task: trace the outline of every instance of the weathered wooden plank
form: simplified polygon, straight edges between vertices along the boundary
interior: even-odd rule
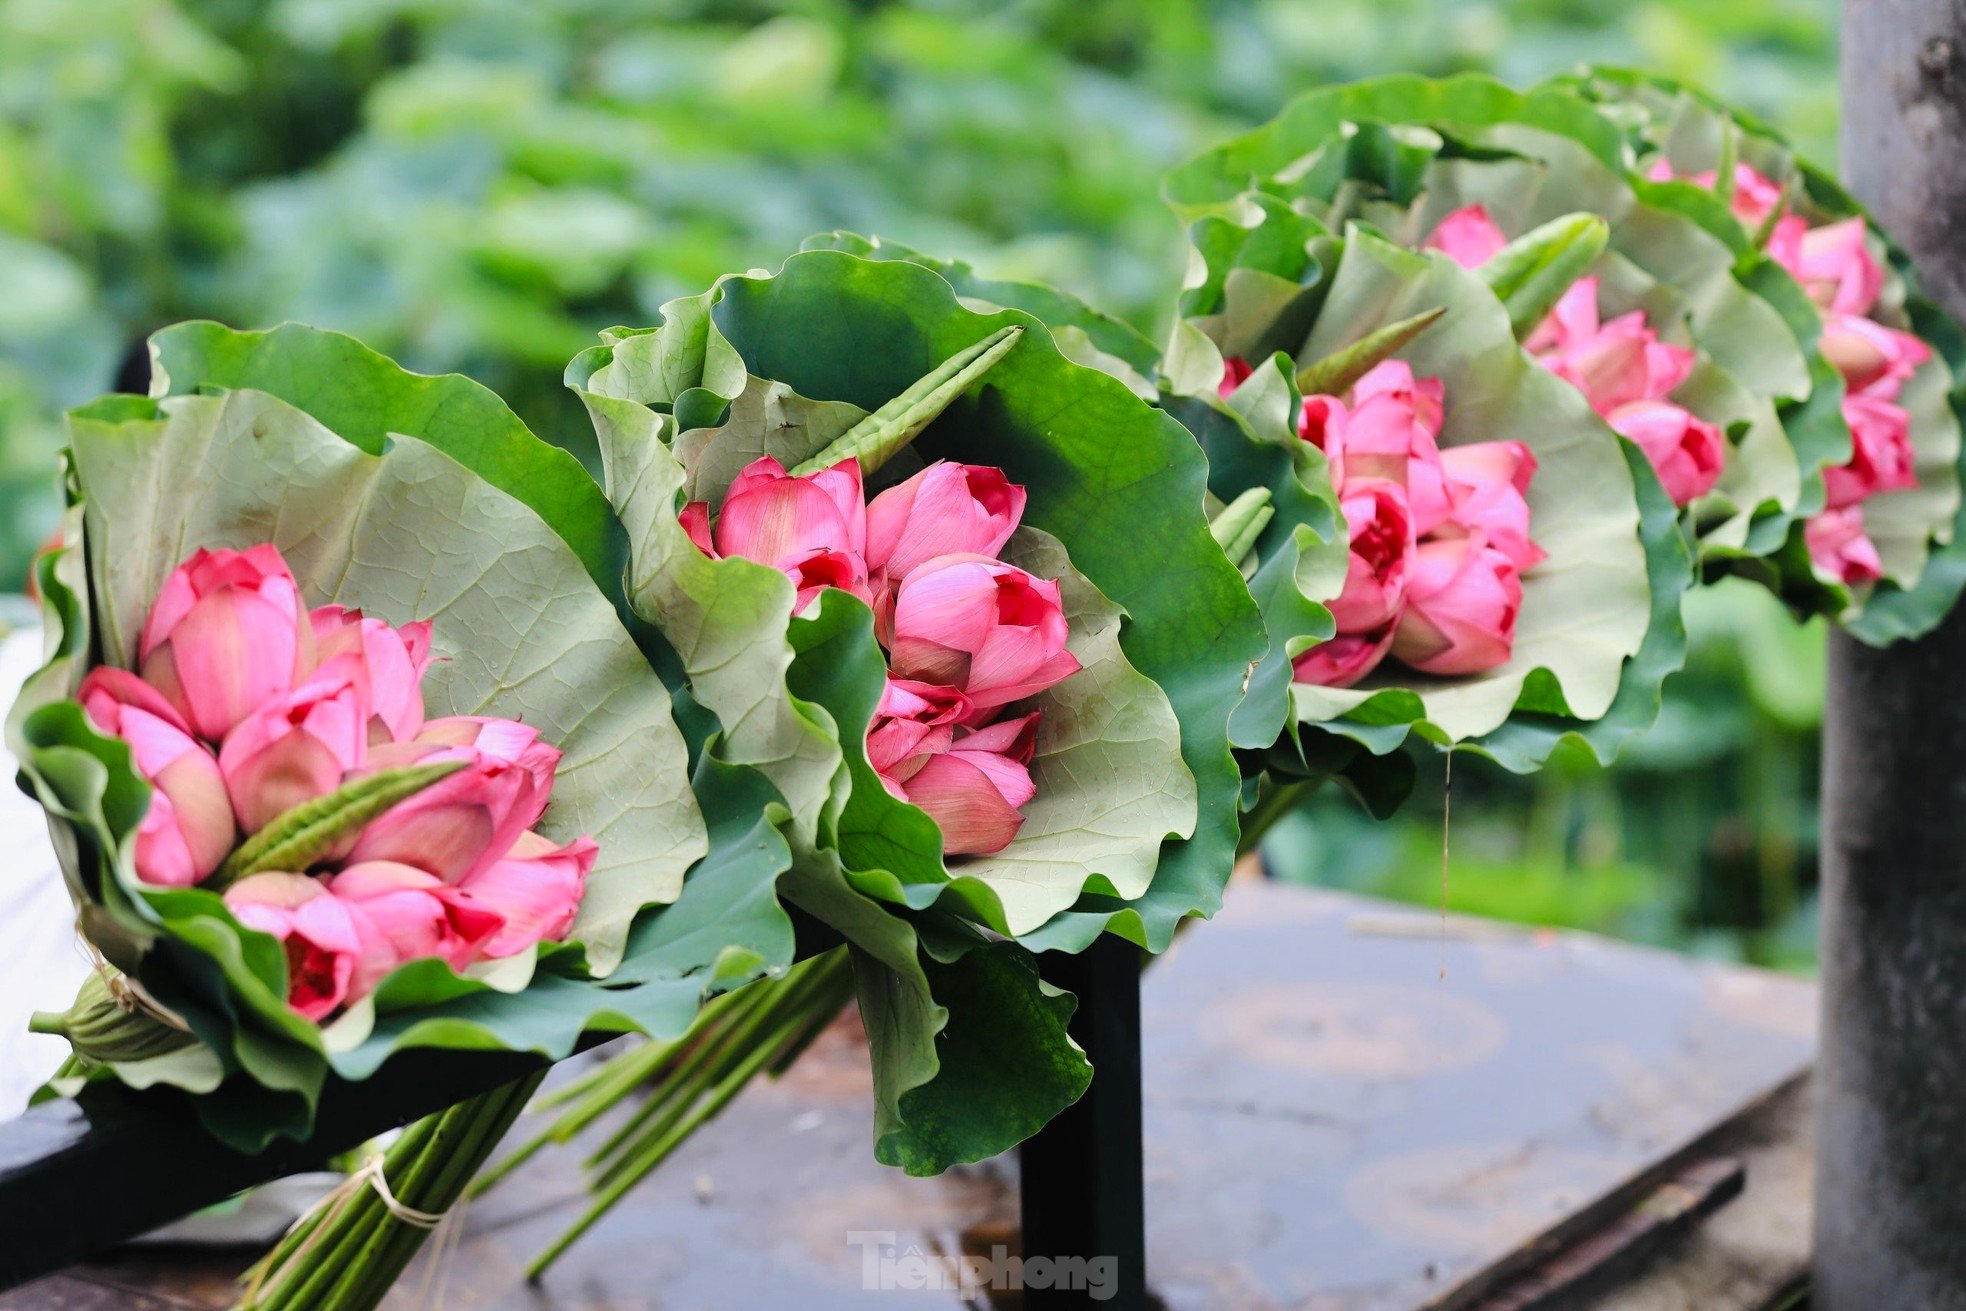
[[[1808,1150],[1788,1140],[1784,1157],[1703,1131],[1758,1102],[1808,1064],[1816,997],[1809,982],[1565,933],[1540,933],[1416,912],[1331,893],[1237,885],[1222,915],[1148,970],[1142,990],[1149,1276],[1158,1302],[1174,1311],[1277,1307],[1338,1311],[1411,1311],[1535,1240],[1692,1142],[1747,1162],[1748,1192],[1672,1243],[1701,1259],[1693,1296],[1645,1301],[1642,1311],[1746,1311],[1795,1273],[1807,1227],[1806,1178],[1769,1164]],[[523,1263],[580,1213],[579,1149],[549,1151],[468,1211],[445,1304],[491,1311],[614,1311],[648,1305],[852,1311],[887,1299],[868,1288],[928,1277],[943,1291],[896,1294],[897,1305],[963,1306],[952,1262],[1017,1250],[1018,1182],[1014,1161],[995,1161],[920,1180],[873,1163],[868,1063],[850,1030],[832,1030],[781,1083],[754,1088],[595,1227],[537,1291],[522,1284]],[[37,1286],[0,1299],[0,1311],[44,1311]],[[208,1267],[229,1275],[249,1258],[227,1252]],[[413,1271],[398,1311],[415,1311]],[[901,1260],[869,1269],[883,1247]],[[1610,1295],[1589,1305],[1627,1307]]]
[[[305,1144],[283,1140],[257,1155],[235,1153],[200,1128],[186,1096],[171,1089],[137,1094],[117,1086],[93,1086],[77,1101],[52,1101],[0,1126],[0,1289],[9,1288],[91,1257],[186,1213],[216,1203],[251,1185],[312,1168],[376,1135],[538,1069],[538,1058],[499,1053],[442,1053],[412,1050],[397,1057],[361,1085],[333,1082],[323,1093],[315,1136]]]

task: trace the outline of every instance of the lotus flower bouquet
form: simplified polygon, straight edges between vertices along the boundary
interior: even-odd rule
[[[103,964],[68,1014],[41,1018],[76,1049],[54,1092],[97,1079],[184,1088],[210,1131],[249,1153],[278,1136],[305,1137],[329,1076],[359,1082],[409,1046],[567,1055],[584,1032],[684,1033],[707,998],[791,963],[793,926],[770,892],[790,858],[763,815],[770,788],[755,773],[693,762],[668,689],[619,615],[605,498],[575,461],[533,437],[495,397],[462,379],[410,375],[344,337],[291,327],[259,335],[188,323],[153,339],[157,394],[106,398],[70,415],[64,543],[37,564],[49,654],[6,720],[24,786],[45,805],[84,936]],[[367,1172],[394,1191],[343,1199],[253,1294],[259,1305],[322,1306],[320,1280],[348,1276],[345,1305],[372,1304],[416,1245],[395,1208],[442,1210],[525,1101],[531,1079],[423,1124]]]
[[[1822,508],[1794,530],[1782,559],[1784,592],[1798,606],[1831,613],[1859,637],[1876,644],[1924,632],[1950,608],[1961,583],[1953,558],[1961,551],[1961,458],[1966,458],[1955,392],[1966,350],[1957,325],[1921,296],[1909,261],[1831,178],[1799,159],[1772,129],[1696,90],[1662,77],[1620,69],[1595,69],[1552,85],[1588,99],[1627,130],[1640,168],[1663,185],[1700,189],[1729,210],[1751,242],[1797,283],[1820,317],[1819,352],[1840,377],[1848,439],[1826,474]]]
[[[782,913],[729,920],[727,937],[698,961],[658,956],[662,911],[711,892],[684,877],[715,855],[702,797],[737,805],[758,782],[690,776],[690,753],[664,684],[615,610],[604,547],[610,517],[599,490],[572,459],[533,438],[494,397],[462,379],[411,376],[345,338],[294,327],[253,335],[192,323],[155,338],[158,396],[108,398],[71,415],[66,543],[38,566],[51,654],[7,720],[25,784],[47,805],[85,935],[144,1011],[182,1039],[162,1056],[141,1036],[82,1045],[76,1054],[95,1076],[188,1087],[212,1130],[247,1148],[305,1131],[328,1072],[361,1080],[403,1046],[459,1043],[565,1055],[590,1019],[680,1034],[707,993],[702,981],[681,982],[731,946],[752,953],[757,971],[789,960],[790,928]],[[766,888],[778,872],[766,851],[749,868]]]
[[[610,497],[629,532],[628,600],[671,644],[694,695],[726,727],[705,749],[765,773],[782,795],[793,863],[779,890],[840,944],[781,981],[734,996],[683,1043],[649,1045],[577,1089],[563,1115],[511,1160],[577,1131],[635,1087],[654,1089],[638,1127],[605,1152],[594,1208],[534,1266],[538,1270],[762,1067],[777,1068],[855,992],[873,1052],[879,1158],[920,1172],[1002,1151],[1080,1093],[1090,1073],[1062,1027],[1071,1003],[1036,977],[1033,949],[1079,950],[1108,928],[1159,950],[1182,917],[1215,909],[1236,848],[1239,782],[1226,727],[1264,641],[1257,607],[1209,529],[1202,454],[1181,427],[1148,404],[1091,335],[1130,351],[1127,331],[1091,316],[1052,335],[1029,313],[973,308],[935,271],[843,236],[790,259],[778,274],[725,279],[705,295],[671,303],[654,330],[612,332],[567,373],[596,423]],[[963,1081],[984,1065],[1022,1091],[978,1102]],[[1035,300],[1066,304],[1055,292],[1023,286]]]
[[[385,976],[411,961],[437,960],[459,973],[563,938],[573,923],[599,847],[589,836],[560,843],[532,831],[549,806],[561,752],[520,721],[490,715],[426,719],[420,683],[433,658],[430,623],[416,620],[399,628],[343,606],[304,607],[297,582],[276,546],[200,550],[168,576],[140,631],[137,674],[109,664],[89,670],[76,695],[94,729],[122,741],[152,796],[131,844],[131,867],[140,885],[217,890],[238,923],[278,940],[285,954],[288,1004],[304,1019],[323,1022],[370,996]]]
[[[1583,390],[1518,347],[1513,320],[1546,321],[1570,286],[1566,278],[1494,283],[1438,251],[1404,251],[1358,224],[1340,233],[1276,198],[1254,195],[1237,216],[1206,216],[1192,230],[1197,258],[1165,369],[1166,406],[1186,422],[1210,457],[1212,491],[1229,507],[1260,494],[1274,514],[1234,547],[1269,620],[1271,647],[1242,720],[1247,767],[1305,781],[1339,774],[1380,809],[1398,802],[1411,774],[1394,749],[1411,735],[1489,753],[1515,769],[1536,768],[1561,737],[1573,734],[1604,754],[1656,715],[1662,681],[1684,649],[1678,609],[1690,568],[1673,506],[1645,452],[1598,417]],[[1602,235],[1591,221],[1563,221],[1490,255],[1500,265],[1557,268]],[[1257,694],[1274,695],[1267,723],[1256,714]]]
[[[1355,219],[1407,246],[1440,250],[1500,286],[1521,279],[1529,296],[1510,307],[1517,335],[1540,360],[1585,392],[1596,412],[1645,451],[1696,539],[1703,570],[1765,577],[1793,527],[1822,506],[1822,470],[1836,462],[1846,439],[1838,414],[1839,380],[1814,350],[1820,322],[1803,296],[1709,197],[1640,177],[1619,129],[1577,97],[1554,89],[1523,95],[1482,77],[1392,77],[1305,94],[1268,124],[1205,153],[1170,174],[1164,191],[1187,219],[1231,212],[1245,191],[1280,199],[1336,230]],[[1507,244],[1580,213],[1603,221],[1598,243],[1577,243],[1563,261],[1538,270],[1502,254]]]

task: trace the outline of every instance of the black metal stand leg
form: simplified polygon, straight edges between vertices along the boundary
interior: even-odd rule
[[[1108,935],[1078,956],[1048,954],[1040,958],[1044,978],[1078,997],[1070,1033],[1087,1053],[1096,1073],[1085,1095],[1021,1148],[1022,1249],[1027,1274],[1023,1305],[1030,1311],[1097,1306],[1115,1311],[1144,1311],[1146,1306],[1139,989],[1141,954],[1132,944]],[[1035,1287],[1039,1273],[1048,1274],[1048,1287]],[[1033,1267],[1033,1260],[1049,1261],[1049,1267]]]

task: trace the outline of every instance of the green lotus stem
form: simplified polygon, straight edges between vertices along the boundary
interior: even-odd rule
[[[266,871],[304,872],[327,855],[339,841],[365,826],[383,812],[464,767],[465,760],[449,761],[384,770],[354,779],[332,793],[286,811],[241,845],[203,886],[218,891],[240,878]]]
[[[580,1237],[630,1189],[672,1153],[691,1133],[719,1113],[774,1056],[772,1044],[759,1044],[712,1087],[707,1100],[699,1103],[683,1118],[667,1126],[633,1157],[611,1169],[612,1181],[605,1184],[586,1213],[527,1267],[527,1280],[536,1281]],[[783,1027],[790,1031],[800,1027],[801,1017],[795,1017]]]
[[[806,476],[830,467],[849,457],[857,457],[863,474],[872,474],[903,448],[1017,345],[1025,329],[1022,325],[1008,325],[960,351],[814,455],[789,471],[796,476]]]
[[[1238,564],[1253,549],[1263,530],[1274,516],[1270,490],[1265,487],[1253,487],[1242,492],[1211,520],[1211,534],[1230,560]]]
[[[685,1064],[673,1072],[682,1076],[681,1082],[665,1088],[615,1132],[585,1161],[588,1168],[601,1170],[601,1182],[608,1182],[620,1165],[621,1157],[608,1164],[607,1159],[652,1121],[658,1125],[657,1132],[685,1112],[702,1089],[715,1081],[726,1066],[719,1062],[733,1054],[745,1051],[748,1042],[775,1019],[774,996],[763,992],[745,1004],[735,1021],[720,1029],[713,1040],[692,1051]],[[810,972],[787,977],[788,990],[784,997],[785,1006],[793,1005],[795,996],[804,992]]]
[[[673,1133],[682,1116],[690,1112],[705,1084],[720,1087],[732,1069],[749,1067],[754,1074],[760,1066],[751,1062],[775,1063],[807,1023],[803,1008],[808,997],[828,982],[829,970],[812,970],[793,987],[756,1008],[734,1039],[719,1048],[724,1061],[706,1066],[687,1088],[680,1088],[660,1099],[666,1110],[650,1129],[632,1134],[626,1129],[590,1159],[590,1168],[612,1155],[596,1179],[598,1186],[610,1186],[628,1170],[638,1179],[653,1167],[634,1168],[645,1157],[650,1143],[661,1141]],[[761,1030],[765,1036],[755,1043],[747,1041]],[[732,1067],[727,1059],[734,1055],[738,1063]],[[651,1117],[637,1117],[642,1125]],[[828,1018],[837,1007],[829,1007]]]
[[[833,1019],[851,996],[853,979],[850,955],[842,946],[798,964],[781,979],[758,981],[729,996],[732,1005],[710,1018],[713,1033],[701,1034],[694,1027],[681,1043],[700,1038],[684,1061],[660,1070],[661,1086],[638,1115],[593,1155],[589,1165],[603,1167],[596,1180],[597,1198],[586,1213],[528,1267],[528,1279],[537,1279],[597,1220],[695,1131],[717,1115],[761,1071],[781,1072]],[[633,1052],[612,1062],[627,1065]]]
[[[1736,168],[1739,151],[1739,130],[1731,119],[1724,123],[1721,133],[1720,151],[1715,173],[1715,190],[1720,199],[1731,208],[1736,192]]]
[[[558,1090],[552,1095],[536,1099],[528,1110],[539,1111],[579,1099],[578,1105],[478,1176],[471,1187],[471,1197],[481,1196],[549,1143],[564,1143],[614,1105],[637,1085],[653,1075],[678,1042],[650,1042],[598,1064],[593,1069],[569,1085],[573,1093]]]
[[[1446,307],[1440,306],[1375,330],[1351,345],[1301,368],[1296,375],[1297,388],[1303,396],[1319,395],[1342,396],[1370,371],[1422,334],[1446,313]]]
[[[1772,206],[1751,237],[1751,243],[1756,250],[1765,250],[1774,233],[1776,226],[1789,210],[1789,194],[1793,183],[1784,184],[1778,203]]]
[[[586,1072],[556,1088],[545,1091],[536,1097],[527,1109],[529,1113],[540,1113],[583,1097],[598,1084],[607,1081],[617,1058],[608,1058],[595,1063]],[[646,1047],[635,1047],[634,1052],[644,1051]]]
[[[493,1106],[466,1118],[464,1125],[449,1125],[457,1133],[453,1142],[445,1145],[441,1126],[437,1142],[419,1170],[419,1186],[443,1202],[428,1209],[447,1212],[465,1192],[474,1173],[509,1130],[544,1077],[544,1071],[506,1089]],[[361,1300],[350,1304],[346,1311],[364,1311],[380,1302],[432,1233],[429,1229],[397,1223],[391,1226],[368,1284],[363,1287]]]
[[[351,1197],[343,1205],[317,1204],[273,1250],[245,1274],[247,1282],[258,1278],[266,1271],[274,1271],[270,1281],[239,1303],[234,1311],[281,1311],[318,1306],[327,1281],[337,1277],[345,1267],[346,1250],[370,1215],[382,1209],[378,1200],[370,1195]],[[412,1164],[428,1147],[437,1117],[429,1117],[411,1126],[389,1150],[384,1168],[386,1176],[403,1185],[412,1171]]]
[[[623,1060],[621,1074],[580,1109],[587,1124],[647,1082],[655,1086],[648,1099],[583,1162],[586,1168],[595,1168],[614,1148],[679,1098],[687,1098],[699,1084],[714,1054],[721,1052],[744,1016],[754,1010],[750,987],[718,1000],[728,1003],[711,1012],[707,1011],[680,1040],[661,1049],[657,1059],[641,1062]]]
[[[1565,292],[1596,262],[1608,243],[1609,226],[1601,216],[1588,213],[1576,213],[1554,219],[1515,239],[1475,270],[1505,304],[1516,339],[1523,340],[1541,323]]]
[[[1281,783],[1267,777],[1260,786],[1256,802],[1241,821],[1237,853],[1238,859],[1257,848],[1263,838],[1276,822],[1296,808],[1313,785],[1309,780],[1290,780]]]
[[[272,1270],[271,1280],[239,1303],[235,1311],[369,1311],[378,1305],[433,1231],[395,1217],[372,1188],[362,1187],[357,1193],[324,1204],[294,1228],[245,1278]],[[418,1121],[385,1154],[382,1170],[394,1196],[405,1206],[441,1214],[456,1203],[470,1179],[510,1127],[545,1075],[542,1071]]]
[[[366,1191],[359,1198],[361,1214],[353,1221],[334,1259],[320,1262],[336,1273],[321,1302],[324,1311],[364,1308],[363,1291],[374,1287],[376,1302],[385,1294],[402,1267],[392,1267],[385,1255],[399,1230],[415,1235],[409,1253],[421,1245],[430,1231],[396,1222],[374,1194]],[[433,1118],[432,1130],[422,1147],[405,1165],[398,1177],[391,1177],[386,1160],[382,1171],[394,1194],[408,1205],[418,1206],[412,1199],[428,1194],[434,1166],[466,1150],[458,1130],[469,1131],[471,1122],[461,1125],[447,1111]]]

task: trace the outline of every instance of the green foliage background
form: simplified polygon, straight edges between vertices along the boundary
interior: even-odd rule
[[[559,382],[561,366],[607,324],[653,322],[658,304],[732,270],[775,265],[811,232],[848,227],[972,261],[988,276],[1053,280],[1161,335],[1182,268],[1179,230],[1155,198],[1161,171],[1218,136],[1261,120],[1307,85],[1392,71],[1486,70],[1521,84],[1592,58],[1642,64],[1704,83],[1773,121],[1820,163],[1835,162],[1834,0],[1098,0],[859,0],[0,0],[0,591],[19,586],[28,553],[54,524],[59,412],[113,385],[132,341],[177,318],[212,317],[250,328],[293,318],[348,331],[418,370],[462,370],[500,391],[539,432],[591,456],[589,426]],[[1456,773],[1454,905],[1793,962],[1806,948],[1821,631],[1795,632],[1757,593],[1698,597],[1692,668],[1671,684],[1667,722],[1610,776],[1573,763],[1526,783],[1465,763]],[[1355,832],[1341,801],[1327,798],[1271,845],[1279,872],[1431,900],[1438,895],[1438,780],[1397,825]]]

